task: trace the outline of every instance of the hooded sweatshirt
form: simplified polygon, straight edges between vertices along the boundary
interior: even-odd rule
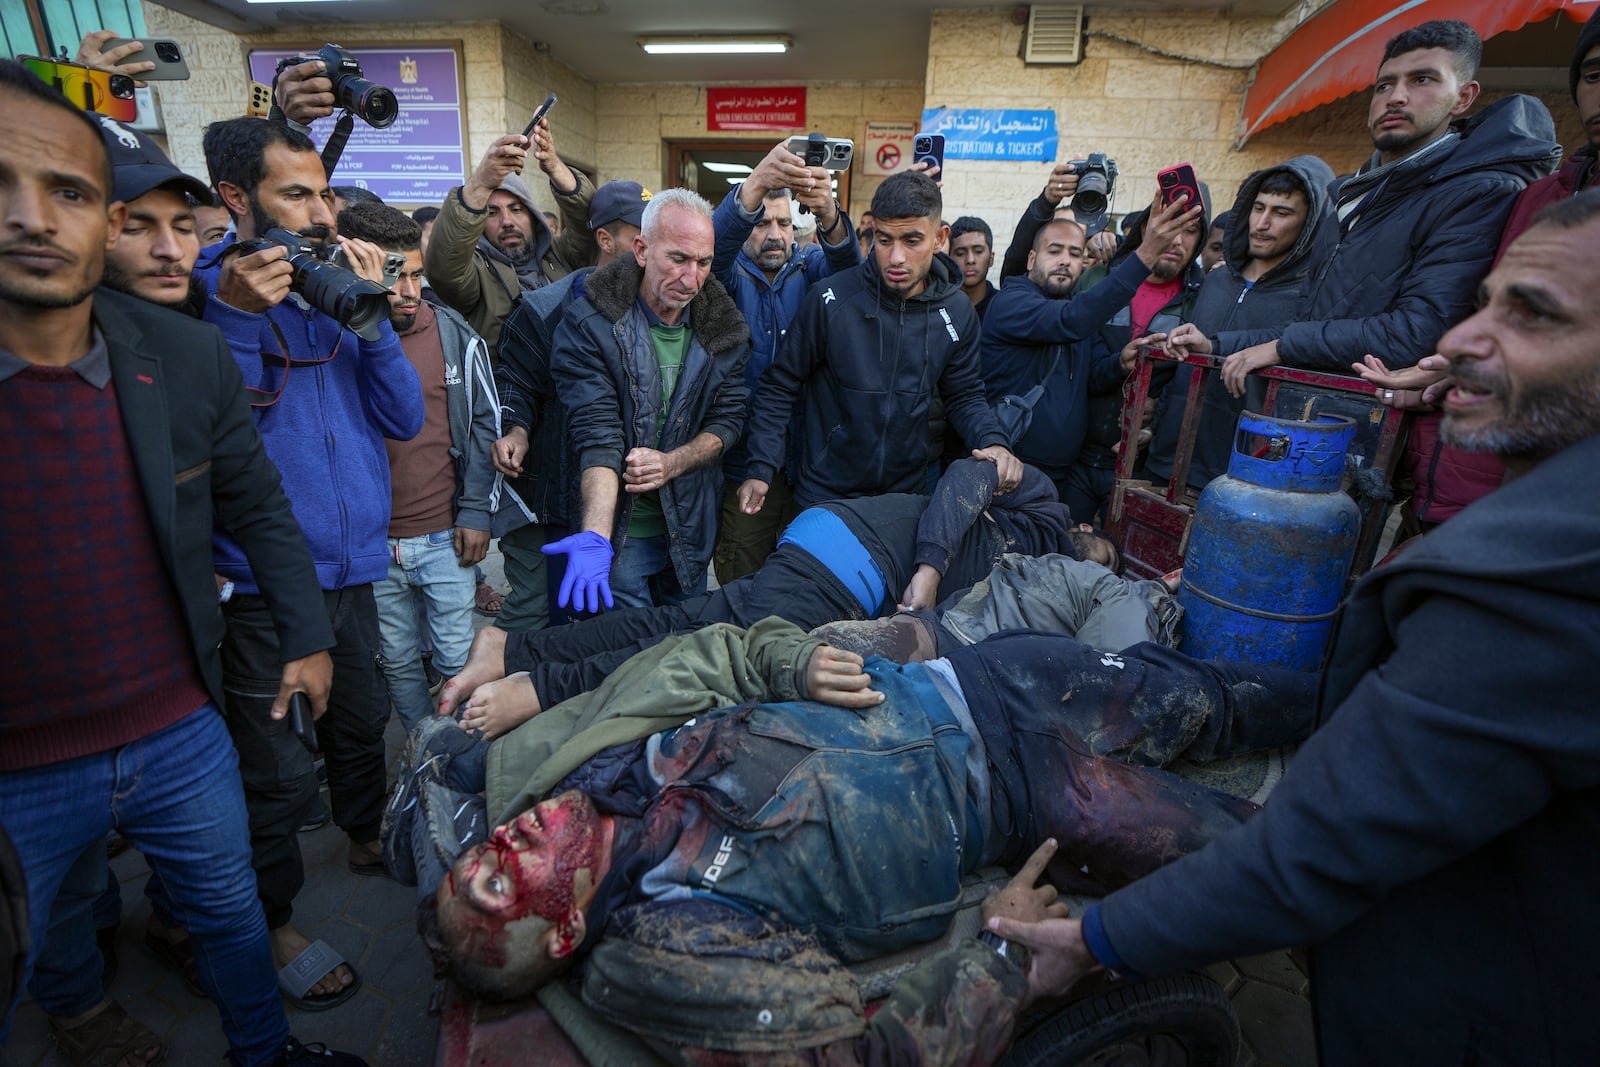
[[[873,256],[859,267],[832,275],[812,287],[762,380],[746,432],[749,477],[769,482],[786,462],[786,431],[796,404],[801,405],[795,453],[787,463],[798,502],[805,507],[825,500],[891,492],[915,492],[925,487],[930,459],[930,406],[936,393],[943,401],[946,417],[972,449],[1007,443],[985,397],[979,362],[979,322],[960,284],[961,272],[952,257],[936,252],[923,291],[904,299],[884,287]]]
[[[489,217],[487,208],[477,212],[465,205],[459,187],[446,196],[434,224],[424,263],[427,278],[438,297],[466,317],[470,325],[496,353],[504,319],[510,314],[521,292],[536,289],[579,268],[595,263],[599,248],[588,226],[588,213],[594,187],[587,177],[574,169],[577,186],[571,190],[551,189],[564,221],[561,235],[555,237],[522,178],[512,173],[503,180],[498,188],[513,195],[526,206],[531,222],[533,254],[520,267],[490,241],[485,232]]]
[[[1351,365],[1370,352],[1393,368],[1411,367],[1435,350],[1442,333],[1471,313],[1478,285],[1493,261],[1502,227],[1521,188],[1551,172],[1560,154],[1549,110],[1535,97],[1514,94],[1453,125],[1454,139],[1420,157],[1414,165],[1395,168],[1359,208],[1347,202],[1349,189],[1377,166],[1376,156],[1334,194],[1342,207],[1339,242],[1311,283],[1308,299],[1293,324],[1235,335],[1220,355],[1277,338],[1283,365],[1350,374]]]
[[[1331,251],[1337,237],[1330,188],[1335,178],[1330,167],[1317,156],[1298,156],[1280,165],[1255,172],[1243,182],[1232,212],[1238,222],[1227,231],[1224,244],[1224,266],[1207,273],[1196,299],[1190,320],[1211,340],[1214,352],[1237,334],[1247,330],[1279,328],[1293,321],[1313,273]],[[1292,174],[1307,192],[1309,210],[1297,241],[1284,259],[1253,282],[1246,280],[1243,272],[1251,260],[1249,247],[1251,209],[1263,183],[1272,175],[1284,172]],[[1233,398],[1216,373],[1212,374],[1206,390],[1188,482],[1198,489],[1226,471],[1232,451],[1232,437],[1238,416],[1246,407],[1246,398]],[[1163,478],[1170,477],[1189,384],[1199,371],[1186,367],[1178,369],[1178,388],[1157,419],[1147,461],[1149,469]],[[1254,410],[1260,410],[1260,398],[1252,396]]]

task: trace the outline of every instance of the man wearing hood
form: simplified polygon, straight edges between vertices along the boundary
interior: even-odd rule
[[[1207,336],[1214,349],[1233,343],[1230,336],[1251,329],[1280,328],[1293,320],[1313,274],[1331,250],[1334,241],[1332,202],[1327,190],[1335,177],[1326,163],[1316,156],[1301,156],[1250,175],[1241,188],[1230,216],[1239,221],[1225,234],[1221,268],[1207,272],[1195,301],[1189,327]],[[1237,416],[1246,408],[1246,398],[1230,396],[1218,376],[1211,377],[1204,399],[1188,481],[1197,490],[1227,470]],[[1150,472],[1169,479],[1189,385],[1198,371],[1187,366],[1178,370],[1177,386],[1157,418],[1147,463]],[[1251,406],[1258,411],[1263,397],[1251,396]]]
[[[1184,224],[1174,232],[1164,230],[1165,246],[1132,296],[1097,332],[1080,343],[1087,351],[1089,404],[1087,426],[1080,451],[1061,481],[1061,495],[1076,520],[1092,522],[1112,490],[1121,431],[1122,385],[1141,345],[1163,341],[1174,329],[1190,320],[1204,275],[1198,257],[1209,229],[1209,190],[1201,184],[1203,212],[1184,214]],[[1153,226],[1149,209],[1137,214],[1109,265],[1085,271],[1079,290],[1086,293],[1116,277],[1118,270],[1144,246],[1146,231]],[[1159,368],[1165,374],[1156,380],[1155,392],[1171,381],[1170,368]]]
[[[1236,335],[1229,348],[1213,350],[1198,330],[1184,330],[1170,340],[1191,350],[1228,356],[1220,373],[1230,393],[1241,397],[1247,374],[1276,364],[1343,373],[1370,353],[1394,367],[1409,367],[1433,352],[1444,331],[1471,312],[1478,284],[1492,263],[1500,232],[1516,195],[1527,183],[1549,173],[1560,153],[1549,112],[1538,99],[1524,95],[1509,96],[1464,119],[1480,93],[1476,73],[1483,45],[1470,25],[1441,19],[1405,31],[1388,42],[1373,90],[1368,122],[1375,148],[1372,158],[1334,191],[1339,241],[1310,285],[1307,299],[1292,324]]]
[[[875,232],[874,255],[860,266],[814,284],[765,375],[745,433],[750,456],[739,504],[746,514],[759,513],[775,473],[787,465],[798,503],[805,508],[824,500],[913,490],[925,485],[930,461],[930,406],[936,389],[943,401],[946,416],[976,457],[998,463],[1001,492],[1016,488],[1023,471],[985,399],[979,368],[979,325],[954,260],[938,250],[948,240],[938,185],[918,171],[892,175],[877,189],[872,202]],[[791,414],[800,405],[795,456],[786,453]]]
[[[1414,488],[1407,508],[1423,531],[1453,516],[1469,504],[1497,488],[1505,478],[1505,466],[1492,454],[1455,448],[1440,440],[1440,414],[1426,413],[1413,420],[1406,446],[1406,467],[1413,472]],[[1502,233],[1496,262],[1543,208],[1580,193],[1592,184],[1600,138],[1600,10],[1586,22],[1571,60],[1569,83],[1587,139],[1556,172],[1531,184],[1517,197]]]
[[[982,335],[982,373],[991,404],[1034,398],[1027,424],[1011,443],[1022,461],[1040,468],[1062,491],[1064,479],[1083,442],[1089,416],[1088,379],[1090,352],[1081,342],[1127,305],[1165,258],[1177,237],[1198,224],[1204,207],[1177,202],[1163,210],[1144,231],[1141,243],[1110,272],[1105,283],[1078,297],[1073,289],[1084,267],[1087,236],[1082,224],[1064,219],[1046,223],[1037,230],[1024,275],[1007,279],[985,318]]]
[[[496,139],[464,185],[449,193],[440,208],[424,259],[425,275],[439,297],[466,317],[472,328],[497,352],[502,323],[523,291],[534,290],[595,261],[598,247],[587,223],[594,186],[581,172],[570,169],[558,156],[547,120],[542,119],[529,137],[510,135]],[[555,237],[521,175],[530,150],[547,178],[564,220],[561,235]]]

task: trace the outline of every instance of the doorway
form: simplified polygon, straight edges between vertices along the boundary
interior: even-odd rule
[[[693,190],[716,207],[734,185],[742,182],[771,149],[773,140],[668,140],[667,145],[667,168],[663,185],[667,187],[680,186]],[[840,205],[849,212],[850,170],[833,172],[834,194]]]

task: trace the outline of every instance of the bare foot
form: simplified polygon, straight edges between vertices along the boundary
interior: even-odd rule
[[[485,740],[494,740],[535,716],[542,710],[536,691],[527,672],[520,672],[499,680],[478,685],[462,709],[461,722],[463,729],[481,732]]]
[[[486,683],[505,677],[505,649],[507,632],[491,625],[480,630],[474,639],[467,662],[459,673],[446,681],[441,691],[437,713],[443,715],[453,715],[456,710],[475,689]]]
[[[287,925],[269,931],[273,949],[275,967],[280,970],[289,963],[301,952],[310,946],[311,942],[295,926]],[[342,964],[326,975],[304,994],[309,997],[334,995],[353,983],[354,977],[347,965]]]

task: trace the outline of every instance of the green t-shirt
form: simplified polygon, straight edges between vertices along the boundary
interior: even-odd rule
[[[650,335],[658,366],[662,393],[658,411],[655,440],[651,447],[659,448],[671,403],[692,339],[687,323],[681,320],[678,325],[670,326],[655,321],[650,327]],[[631,537],[650,537],[666,533],[666,525],[657,491],[635,497],[627,533]]]

